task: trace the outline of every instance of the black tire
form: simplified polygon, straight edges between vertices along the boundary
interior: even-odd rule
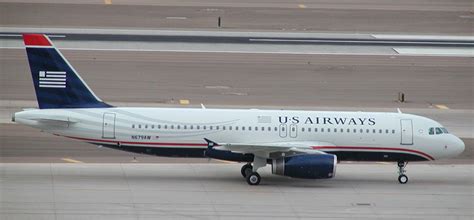
[[[397,161],[397,165],[400,169],[401,168],[405,166],[405,162],[403,161],[399,161],[398,163]]]
[[[254,167],[250,164],[244,164],[246,165],[242,166],[241,171],[242,176],[245,178],[246,178],[247,174],[252,172],[253,168]]]
[[[256,172],[254,172],[250,173],[250,174],[246,176],[246,180],[249,185],[259,185],[259,184],[261,180],[261,179],[260,175]]]
[[[408,177],[405,175],[400,175],[398,178],[399,183],[402,184],[406,184],[408,181]]]

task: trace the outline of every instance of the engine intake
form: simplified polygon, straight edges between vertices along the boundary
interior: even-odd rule
[[[336,169],[337,159],[336,155],[328,154],[306,154],[302,155],[297,155],[279,158],[272,161],[272,173],[278,175],[286,176],[295,178],[314,179],[318,179],[331,178],[335,176]]]

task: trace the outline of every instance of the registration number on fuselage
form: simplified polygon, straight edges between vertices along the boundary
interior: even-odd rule
[[[151,140],[151,136],[147,135],[132,135],[131,138],[133,140]]]

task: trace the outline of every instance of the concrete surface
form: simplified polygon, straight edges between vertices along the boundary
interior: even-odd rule
[[[417,219],[468,220],[474,217],[473,209],[474,193],[473,165],[408,165],[409,182],[403,186],[397,182],[396,168],[394,164],[339,164],[335,178],[327,180],[300,180],[270,175],[270,167],[260,170],[263,180],[260,186],[249,186],[240,175],[240,165],[236,164],[15,164],[1,163],[0,168],[0,218],[5,220],[16,219],[58,219],[244,219]]]
[[[347,1],[307,1],[301,2],[280,1],[276,2],[264,1],[253,2],[249,1],[164,1],[141,1],[137,4],[132,1],[120,1],[114,0],[109,4],[103,4],[108,1],[88,1],[84,3],[100,3],[98,4],[77,4],[31,3],[0,3],[0,26],[35,27],[100,28],[143,28],[152,29],[171,28],[216,29],[218,16],[222,19],[222,29],[272,30],[295,31],[368,33],[397,33],[468,35],[472,35],[472,23],[471,2],[467,0],[445,1],[431,1],[423,0],[411,1],[405,0],[401,2],[365,0]],[[59,1],[41,1],[45,2],[61,2]]]
[[[171,103],[181,99],[188,99],[192,104],[223,105],[280,106],[330,106],[353,107],[425,108],[437,105],[444,105],[452,109],[474,109],[473,89],[472,58],[446,57],[426,57],[323,55],[258,54],[204,53],[110,51],[78,51],[68,50],[63,52],[65,56],[99,97],[106,101],[131,102]],[[36,100],[24,49],[0,49],[0,100]],[[398,92],[405,92],[407,103],[396,102]]]

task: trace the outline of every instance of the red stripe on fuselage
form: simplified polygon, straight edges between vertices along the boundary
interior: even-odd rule
[[[425,153],[420,151],[410,149],[398,148],[378,147],[370,147],[350,146],[315,146],[311,148],[317,150],[325,150],[323,149],[332,150],[378,150],[397,151],[401,151],[419,154],[424,156],[425,157],[431,159],[429,160],[434,160],[434,158],[428,154]]]
[[[311,149],[320,150],[325,150],[323,149],[332,150],[364,150],[395,151],[399,151],[413,153],[418,154],[430,159],[430,160],[434,160],[434,158],[428,154],[420,151],[409,149],[399,148],[377,147],[372,147],[350,146],[315,146]],[[117,141],[100,139],[80,138],[81,137],[64,136],[66,137],[79,140],[94,142],[102,142],[118,144],[119,143],[123,145],[129,144],[142,145],[168,146],[199,146],[205,147],[209,146],[205,143],[182,143],[160,142],[139,142],[121,141]]]
[[[42,34],[23,34],[23,38],[25,46],[52,46],[52,45],[46,37]]]

